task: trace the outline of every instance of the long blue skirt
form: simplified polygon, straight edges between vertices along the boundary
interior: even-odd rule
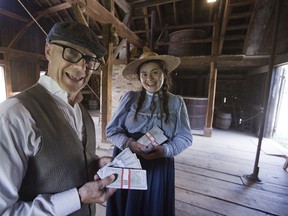
[[[174,158],[160,158],[152,160],[147,160],[137,155],[141,163],[143,169],[147,170],[147,182],[148,190],[136,190],[118,189],[115,194],[110,197],[107,202],[106,216],[175,216],[175,179],[174,162]],[[116,156],[122,151],[115,146],[113,155]]]

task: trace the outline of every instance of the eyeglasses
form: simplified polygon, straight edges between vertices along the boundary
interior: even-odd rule
[[[86,69],[93,70],[97,70],[101,64],[101,62],[99,59],[86,55],[83,54],[79,51],[71,47],[62,44],[54,43],[54,42],[50,44],[53,44],[59,46],[63,48],[62,54],[62,58],[67,61],[73,63],[78,63],[83,57],[86,63]]]

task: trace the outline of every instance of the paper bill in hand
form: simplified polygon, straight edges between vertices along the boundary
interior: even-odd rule
[[[113,167],[128,168],[142,169],[141,164],[135,153],[131,153],[133,152],[128,148],[125,148],[121,153],[116,156],[112,162],[106,165],[107,166]]]
[[[147,188],[147,183],[146,170],[142,170],[142,167],[140,162],[135,153],[131,153],[133,152],[128,148],[126,148],[119,154],[115,157],[113,161],[105,165],[105,166],[98,170],[97,175],[102,179],[109,175],[117,173],[118,177],[115,182],[114,182],[106,187],[110,188],[134,189],[142,190],[146,190]]]
[[[142,144],[146,146],[148,146],[150,144],[156,145],[160,145],[167,140],[167,137],[165,136],[163,131],[156,125],[153,128],[145,134],[139,139],[138,138],[137,142]]]
[[[109,188],[133,189],[142,190],[147,190],[147,185],[146,170],[136,169],[114,168],[116,167],[106,167],[102,173],[101,174],[100,178],[103,178],[109,175],[114,174],[116,173],[118,176],[116,180],[111,184],[106,187]]]

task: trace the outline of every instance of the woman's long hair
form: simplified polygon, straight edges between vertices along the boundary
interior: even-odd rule
[[[166,116],[165,121],[166,124],[169,124],[169,118],[170,116],[168,104],[169,100],[168,92],[172,85],[171,78],[171,77],[166,68],[166,66],[165,62],[157,60],[153,61],[148,61],[150,62],[154,62],[160,65],[162,70],[164,74],[164,81],[162,86],[160,90],[153,94],[158,94],[160,103],[160,107],[161,113],[160,112],[161,118],[161,122],[162,120],[162,112],[164,112]],[[138,99],[136,111],[134,116],[134,120],[137,121],[137,115],[139,111],[140,111],[145,100],[146,92],[145,88],[143,86],[142,88],[139,99]],[[137,75],[138,73],[138,78],[140,81],[140,67],[147,62],[146,62],[141,65],[138,68]],[[162,91],[163,98],[161,99],[163,100],[160,99],[161,95],[159,95],[159,92]]]

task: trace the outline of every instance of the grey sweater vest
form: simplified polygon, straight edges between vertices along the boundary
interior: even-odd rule
[[[76,187],[80,187],[88,181],[91,181],[97,170],[95,150],[95,130],[93,121],[88,112],[80,105],[82,113],[85,131],[84,134],[85,139],[81,142],[76,133],[65,118],[62,111],[58,107],[50,94],[41,85],[37,84],[15,96],[21,100],[21,101],[30,113],[41,133],[41,146],[37,154],[33,157],[29,158],[28,169],[22,183],[19,193],[20,199],[24,201],[31,201],[39,194],[53,194],[67,190]],[[70,215],[81,215],[85,216],[90,215],[95,215],[95,205],[90,205],[82,204],[81,209]]]

